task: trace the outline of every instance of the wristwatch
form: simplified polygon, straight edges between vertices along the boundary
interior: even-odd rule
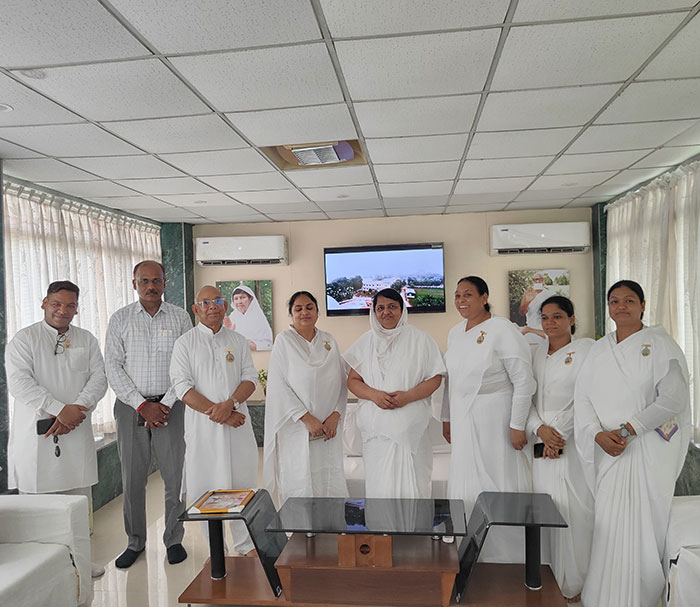
[[[238,401],[232,396],[230,398],[233,404],[232,411],[236,411],[238,410],[241,403]]]
[[[630,437],[632,435],[631,434],[624,423],[620,425],[620,428],[619,433],[621,437],[626,439]]]

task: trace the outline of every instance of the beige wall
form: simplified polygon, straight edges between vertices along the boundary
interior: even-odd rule
[[[522,211],[339,220],[244,224],[202,225],[194,227],[194,237],[283,234],[288,237],[290,259],[288,266],[261,266],[195,267],[195,289],[218,280],[251,279],[271,279],[273,288],[274,328],[275,335],[289,325],[286,303],[290,295],[297,290],[308,290],[318,297],[321,308],[318,326],[332,333],[343,350],[349,347],[369,326],[368,317],[325,317],[324,294],[325,290],[323,248],[333,246],[399,244],[415,242],[444,242],[446,281],[447,312],[439,314],[416,314],[409,317],[411,323],[431,334],[444,352],[448,330],[461,319],[451,303],[451,296],[457,279],[465,275],[473,274],[482,276],[489,285],[492,308],[496,314],[508,316],[507,273],[511,269],[552,268],[569,268],[571,275],[571,296],[577,311],[577,335],[593,337],[594,320],[592,253],[580,254],[518,255],[494,257],[489,255],[489,227],[494,224],[578,221],[590,222],[591,211],[587,208],[565,210]],[[268,368],[269,353],[253,353],[256,368]]]

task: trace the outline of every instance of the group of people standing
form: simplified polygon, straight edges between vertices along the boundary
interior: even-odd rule
[[[452,444],[448,489],[449,498],[463,500],[468,514],[482,491],[549,493],[570,527],[548,531],[545,543],[560,590],[571,603],[582,599],[586,607],[655,607],[665,585],[662,558],[674,486],[684,460],[690,428],[688,373],[682,351],[662,328],[643,326],[644,292],[636,282],[622,280],[611,287],[606,297],[616,330],[600,340],[575,339],[574,306],[568,298],[552,295],[538,306],[545,339],[531,349],[516,325],[490,312],[488,285],[478,276],[461,278],[455,289],[455,305],[463,320],[450,331],[444,358],[430,335],[408,324],[406,306],[398,293],[388,288],[374,295],[369,329],[342,355],[332,335],[315,327],[319,312],[315,296],[303,290],[294,294],[288,303],[293,325],[276,337],[270,364],[266,404],[264,484],[283,501],[291,496],[348,496],[342,465],[342,443],[335,438],[343,420],[347,389],[358,398],[356,422],[362,435],[366,497],[431,497],[432,452],[427,431],[431,413],[430,396],[445,382],[442,415],[444,437]],[[483,552],[486,559],[501,562],[520,562],[525,546],[515,529],[492,531]]]
[[[270,361],[265,412],[264,485],[282,501],[294,496],[347,496],[340,439],[349,389],[358,399],[356,422],[362,435],[366,497],[423,498],[431,497],[432,448],[428,435],[432,395],[444,381],[443,434],[452,447],[447,497],[463,500],[468,514],[481,491],[549,492],[570,527],[549,532],[547,543],[553,571],[564,596],[590,607],[655,606],[665,584],[661,559],[675,481],[684,460],[689,430],[688,373],[682,351],[661,328],[643,326],[644,294],[637,282],[619,281],[607,293],[609,311],[617,329],[600,340],[574,339],[575,319],[572,301],[558,295],[544,300],[538,309],[546,338],[532,350],[514,323],[490,313],[488,285],[478,276],[469,276],[458,281],[453,301],[463,320],[450,331],[444,357],[430,335],[409,324],[402,295],[388,288],[374,295],[369,329],[343,354],[332,335],[316,327],[319,311],[316,298],[305,290],[293,294],[288,303],[292,324],[275,338]],[[77,492],[90,496],[90,486],[97,482],[97,467],[89,415],[110,385],[116,394],[115,415],[124,490],[124,521],[129,543],[115,565],[128,568],[144,549],[146,538],[145,491],[152,448],[156,454],[165,486],[165,543],[169,563],[181,562],[187,555],[182,543],[183,488],[191,501],[210,488],[253,488],[257,483],[258,454],[246,403],[258,382],[247,339],[224,325],[228,303],[214,286],[203,287],[191,308],[200,322],[193,328],[186,311],[162,301],[166,273],[160,263],[145,260],[134,268],[133,284],[140,300],[115,312],[108,325],[104,363],[95,337],[70,323],[78,310],[79,287],[67,281],[52,283],[42,304],[45,319],[18,332],[6,349],[8,387],[15,400],[10,439],[11,470],[18,489],[24,493]],[[490,561],[521,562],[524,542],[511,530],[492,532],[483,552]],[[242,522],[231,521],[234,549],[254,556],[253,545]],[[37,421],[50,420],[48,428],[38,433]]]

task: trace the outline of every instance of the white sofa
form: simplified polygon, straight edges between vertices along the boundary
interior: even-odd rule
[[[82,496],[48,495],[0,495],[0,605],[30,607],[54,606],[59,607],[71,607],[88,603],[92,596],[88,510],[88,499]]]
[[[666,540],[666,552],[664,565],[667,569],[668,586],[664,598],[665,603],[670,607],[695,607],[700,604],[700,496],[675,496],[673,500],[669,525]]]

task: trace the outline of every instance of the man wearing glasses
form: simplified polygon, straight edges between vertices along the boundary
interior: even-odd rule
[[[107,387],[103,361],[98,342],[89,331],[70,325],[78,310],[79,287],[69,281],[58,281],[50,284],[41,305],[45,319],[20,330],[6,348],[6,365],[8,389],[15,400],[10,430],[9,453],[10,465],[9,486],[18,488],[21,493],[56,493],[86,496],[92,510],[92,485],[98,482],[97,458],[91,423],[91,413],[105,394]],[[93,578],[104,574],[104,568],[92,565]]]
[[[192,308],[199,321],[198,325],[176,341],[173,351],[170,370],[173,387],[177,395],[187,406],[185,413],[185,477],[188,499],[195,500],[206,491],[214,489],[250,489],[257,485],[258,452],[250,419],[245,402],[256,388],[257,374],[246,338],[236,332],[222,327],[228,303],[214,286],[205,286],[199,292]],[[243,522],[230,520],[235,551],[255,557],[254,547]]]
[[[165,284],[164,268],[159,262],[147,260],[135,265],[132,284],[140,300],[117,310],[110,319],[106,336],[105,355],[107,379],[116,396],[114,411],[117,428],[117,444],[121,462],[124,522],[128,540],[128,547],[114,562],[118,568],[129,568],[145,548],[147,524],[145,495],[152,449],[155,453],[165,488],[165,530],[163,536],[169,564],[179,563],[188,556],[181,542],[185,531],[178,518],[185,508],[180,496],[184,453],[184,405],[177,398],[170,384],[169,373],[170,359],[175,341],[193,326],[184,309],[162,301]]]

